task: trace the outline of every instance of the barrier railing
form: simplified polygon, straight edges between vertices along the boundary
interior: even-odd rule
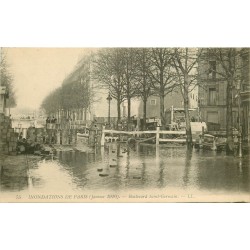
[[[147,134],[155,134],[156,141],[156,145],[159,145],[160,142],[178,142],[182,143],[187,141],[186,140],[185,138],[175,138],[171,139],[169,138],[160,138],[160,134],[171,135],[186,135],[186,131],[172,131],[160,130],[160,126],[159,128],[158,126],[156,130],[138,131],[124,131],[104,129],[102,131],[102,136],[101,145],[104,145],[105,139],[105,134],[118,135],[116,134],[123,135],[131,135],[135,137],[140,135]]]

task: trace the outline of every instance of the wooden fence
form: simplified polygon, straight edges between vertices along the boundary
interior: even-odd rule
[[[160,126],[159,128],[158,126],[156,130],[140,131],[125,131],[111,130],[107,130],[104,128],[103,127],[102,134],[101,145],[103,146],[105,142],[105,136],[106,134],[117,135],[130,135],[134,137],[138,137],[139,135],[150,134],[155,134],[155,137],[156,145],[159,145],[160,142],[175,142],[184,143],[186,142],[186,138],[171,138],[173,139],[167,138],[160,138],[160,134],[171,135],[181,135],[185,136],[186,135],[186,131],[166,131],[160,130]]]

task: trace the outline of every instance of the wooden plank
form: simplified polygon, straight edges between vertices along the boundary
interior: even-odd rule
[[[160,134],[170,134],[175,135],[173,134],[182,135],[186,135],[186,131],[160,131]]]
[[[126,134],[130,135],[145,134],[156,134],[157,132],[156,130],[148,131],[125,131],[109,130],[105,130],[102,132],[106,133],[117,134]],[[174,134],[179,135],[185,135],[186,133],[186,131],[159,131],[160,134],[169,134],[176,135]]]
[[[106,133],[117,134],[126,134],[130,135],[143,134],[147,134],[156,133],[156,130],[152,131],[125,131],[109,130],[105,130],[102,132]]]
[[[159,141],[162,142],[182,142],[182,143],[186,142],[186,139],[164,139],[160,138]]]
[[[185,143],[186,141],[186,139],[164,139],[160,138],[159,141],[162,142],[176,142]],[[193,144],[194,143],[197,141],[193,140]]]
[[[154,137],[147,138],[142,140],[138,140],[135,142],[140,143],[145,142],[151,140],[156,139],[155,135]]]

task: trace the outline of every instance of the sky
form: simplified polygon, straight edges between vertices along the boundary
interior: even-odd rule
[[[4,50],[7,54],[7,58],[10,72],[13,74],[14,80],[14,87],[16,94],[18,108],[39,109],[40,105],[45,97],[53,90],[61,85],[64,79],[73,69],[81,57],[86,53],[88,49],[78,48],[4,48]]]

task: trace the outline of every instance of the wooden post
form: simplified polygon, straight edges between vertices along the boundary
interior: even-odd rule
[[[27,128],[23,128],[22,131],[23,135],[23,139],[24,137],[26,140],[27,136]]]
[[[77,141],[77,129],[75,129],[74,132],[74,142],[76,145]]]
[[[156,145],[159,145],[159,138],[160,132],[160,128],[161,127],[157,126],[156,133]]]
[[[173,124],[174,120],[174,108],[172,104],[171,109],[171,126]]]
[[[202,143],[204,141],[204,137],[205,131],[204,126],[202,126]]]
[[[159,165],[160,163],[159,150],[159,145],[156,145],[156,154],[155,161],[156,165],[155,163],[156,167],[157,167],[161,166]]]
[[[57,144],[61,144],[61,141],[60,132],[61,131],[57,130]]]
[[[203,144],[203,139],[202,141],[203,135],[199,135],[199,148],[202,148]]]
[[[216,150],[217,149],[216,144],[216,137],[214,137],[213,140],[213,144],[211,149],[214,150]]]
[[[105,140],[105,134],[104,129],[105,131],[105,126],[102,126],[102,131],[101,142],[101,146],[104,146]]]
[[[137,117],[137,130],[139,131],[141,129],[140,126],[140,119],[141,118]]]

